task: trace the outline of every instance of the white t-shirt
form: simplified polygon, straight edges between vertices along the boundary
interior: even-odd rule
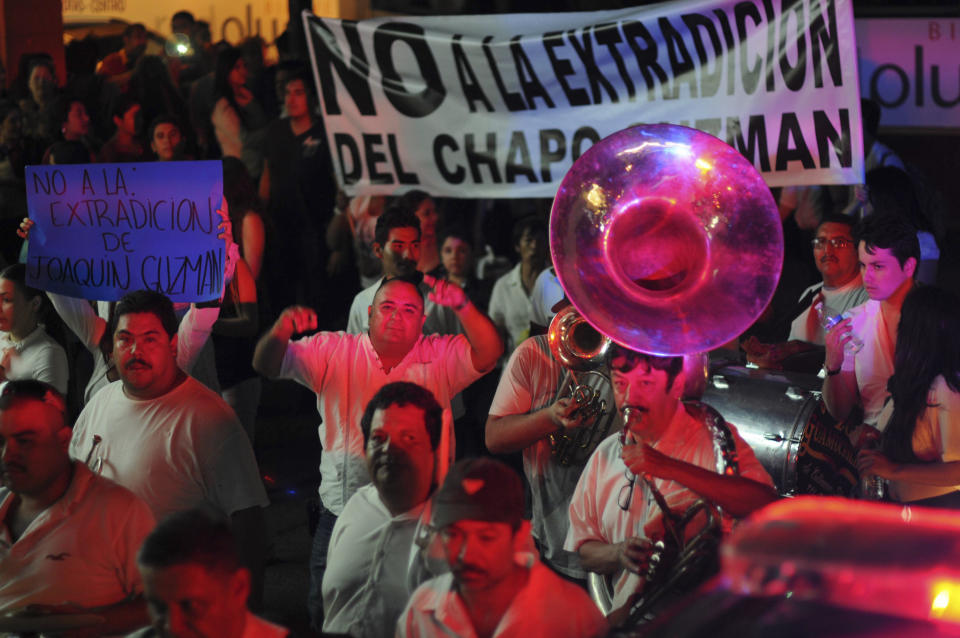
[[[35,518],[15,543],[4,522],[14,501],[14,494],[5,487],[0,488],[0,614],[34,604],[59,605],[71,604],[86,608],[112,605],[142,593],[143,589],[136,563],[136,555],[146,535],[153,529],[154,519],[147,505],[125,488],[92,473],[81,463],[74,463],[74,474],[66,494]]]
[[[565,294],[552,267],[544,270],[537,278],[530,296],[532,310],[531,315],[531,321],[548,328],[555,314],[552,309],[556,304],[564,298]]]
[[[409,598],[407,571],[414,534],[424,503],[398,516],[393,516],[382,501],[375,486],[369,483],[358,490],[347,502],[334,527],[328,551],[327,566],[323,576],[322,595],[324,606],[323,632],[348,634],[356,638],[380,638],[391,634]]]
[[[917,419],[912,439],[913,452],[921,462],[947,462],[960,461],[960,394],[950,388],[943,376],[938,376],[930,387],[927,397],[927,406],[921,413]],[[930,498],[960,490],[960,485],[950,486],[935,486],[904,482],[890,481],[889,485],[892,496],[898,501],[905,502]],[[879,428],[884,430],[893,412],[893,402],[889,401],[884,407],[879,418]]]
[[[187,378],[168,393],[156,399],[138,400],[127,397],[121,381],[113,382],[96,394],[78,417],[70,444],[70,457],[87,463],[92,470],[128,488],[147,503],[159,521],[174,512],[197,508],[228,517],[235,512],[255,506],[266,506],[268,501],[249,440],[233,412],[221,398],[191,377]]]
[[[615,544],[635,536],[648,540],[663,538],[662,513],[651,492],[643,481],[629,473],[621,457],[620,434],[613,434],[601,443],[590,458],[578,482],[569,510],[571,522],[565,544],[567,551],[577,551],[587,540]],[[689,415],[681,403],[667,430],[653,447],[662,454],[716,472],[717,463],[712,436],[707,427]],[[727,424],[733,436],[738,457],[740,476],[773,487],[773,482],[750,448],[731,424]],[[681,514],[699,499],[696,494],[677,482],[653,478],[654,485],[662,493],[671,511]],[[615,576],[613,609],[622,607],[642,583],[641,576],[620,569]],[[625,512],[620,505],[629,503]]]
[[[854,279],[842,286],[835,288],[829,288],[823,285],[822,292],[824,301],[823,308],[824,316],[832,317],[861,304],[865,303],[869,298],[862,284],[862,277],[858,274]],[[824,331],[819,316],[814,324],[817,330],[812,333],[808,330],[809,315],[816,312],[813,307],[814,302],[793,320],[788,340],[798,340],[819,345],[825,345]],[[822,284],[817,284],[806,289],[800,297],[802,299]]]
[[[598,608],[583,589],[562,579],[541,563],[533,561],[527,582],[513,600],[492,635],[501,638],[592,638],[606,635],[609,628]],[[477,638],[468,612],[455,587],[452,573],[430,579],[415,590],[396,627],[396,638],[446,638],[453,636],[460,638]]]
[[[320,467],[321,479],[319,493],[324,506],[335,514],[339,514],[347,501],[358,488],[370,482],[364,460],[364,447],[360,421],[367,403],[383,385],[396,381],[410,381],[430,390],[442,408],[449,409],[451,398],[483,375],[473,367],[469,343],[463,335],[437,335],[421,336],[401,362],[386,373],[367,333],[356,335],[339,332],[320,332],[311,336],[290,342],[287,347],[278,377],[294,380],[317,393],[317,406],[322,420],[318,430],[322,447]]]
[[[894,370],[893,360],[895,345],[890,339],[881,310],[881,301],[870,300],[850,310],[852,316],[851,325],[852,332],[865,344],[856,355],[845,349],[842,370],[855,372],[858,389],[864,412],[864,423],[874,426],[877,424],[880,412],[889,395],[887,388],[887,383]]]
[[[555,569],[573,578],[584,578],[586,574],[581,568],[578,554],[564,550],[563,546],[569,525],[569,511],[570,500],[584,466],[580,464],[564,466],[559,463],[548,438],[544,438],[522,450],[524,471],[531,489],[532,521],[533,535],[537,539],[546,562]],[[489,411],[490,415],[498,417],[531,413],[550,405],[556,400],[561,384],[568,379],[568,371],[552,357],[546,335],[539,335],[523,341],[512,354],[501,377]],[[598,383],[598,376],[579,373],[579,380],[593,387],[605,388],[608,406],[614,406],[609,382]],[[610,409],[605,419],[607,433],[619,432],[621,425],[614,409]]]
[[[521,277],[521,270],[522,264],[518,263],[515,267],[497,280],[493,286],[489,306],[489,316],[495,324],[506,329],[508,337],[505,347],[505,355],[511,353],[517,345],[529,336],[531,318],[533,309],[530,297],[524,289]]]
[[[424,312],[426,319],[423,326],[423,334],[457,334],[462,332],[461,324],[455,313],[451,308],[437,304],[428,298],[430,287],[422,283],[419,288],[424,300]],[[382,277],[372,285],[358,293],[351,304],[346,332],[350,334],[359,334],[366,333],[369,329],[369,308],[372,304],[376,293],[383,281]]]
[[[18,342],[12,340],[10,333],[0,331],[0,359],[6,371],[6,379],[11,380],[33,379],[48,383],[65,395],[68,388],[69,370],[66,352],[55,340],[46,333],[43,325],[38,325],[27,337]]]

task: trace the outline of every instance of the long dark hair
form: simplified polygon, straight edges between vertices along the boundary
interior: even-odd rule
[[[242,51],[237,47],[231,46],[222,50],[217,54],[214,78],[214,104],[221,98],[226,98],[230,105],[236,112],[241,121],[245,125],[245,114],[238,104],[229,81],[229,75],[236,64],[242,57]]]
[[[888,457],[897,462],[918,463],[912,447],[912,439],[917,420],[925,408],[930,407],[927,400],[929,390],[936,378],[942,375],[950,388],[960,393],[960,297],[951,292],[932,286],[918,286],[907,295],[902,308],[894,360],[894,373],[888,381],[888,389],[894,402],[893,414],[884,432],[883,451]]]

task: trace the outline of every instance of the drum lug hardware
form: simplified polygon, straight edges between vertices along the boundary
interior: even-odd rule
[[[775,433],[764,433],[763,435],[764,439],[776,442],[781,442],[785,439],[781,434]]]
[[[785,395],[789,398],[793,400],[802,400],[806,398],[806,392],[800,388],[796,386],[789,386],[785,391]]]
[[[720,375],[714,375],[711,379],[713,386],[718,389],[723,390],[729,389],[730,385],[728,380],[724,376]]]

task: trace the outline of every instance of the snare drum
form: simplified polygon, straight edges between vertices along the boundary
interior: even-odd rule
[[[820,396],[821,380],[814,375],[776,372],[735,367],[724,367],[711,374],[702,400],[720,412],[727,421],[735,426],[741,436],[751,447],[760,462],[770,475],[781,495],[816,494],[855,496],[859,484],[854,451],[849,439],[826,410]]]

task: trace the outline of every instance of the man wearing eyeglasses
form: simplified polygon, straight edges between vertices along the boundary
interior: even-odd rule
[[[729,424],[736,450],[738,474],[719,474],[711,429],[681,402],[685,379],[682,357],[656,357],[613,346],[609,360],[615,403],[627,422],[623,436],[616,434],[605,439],[591,456],[581,476],[570,504],[571,525],[565,544],[566,550],[579,552],[584,569],[613,577],[614,586],[613,617],[619,617],[630,605],[633,595],[642,588],[654,542],[665,538],[664,514],[657,501],[659,493],[671,511],[680,515],[700,498],[721,509],[726,516],[742,518],[778,498],[770,478],[746,443]]]
[[[790,356],[814,350],[816,346],[823,346],[825,342],[823,318],[833,317],[865,302],[869,298],[862,284],[856,242],[853,236],[854,219],[839,215],[827,215],[818,226],[812,244],[815,263],[824,281],[807,288],[803,293],[796,307],[802,311],[792,321],[788,342],[764,345],[753,339],[743,343],[749,360],[761,367],[780,368]]]
[[[18,631],[33,633],[55,628],[50,623],[69,620],[64,615],[85,614],[96,627],[96,635],[121,635],[145,624],[147,618],[141,579],[136,566],[136,551],[155,523],[148,506],[126,489],[91,472],[82,462],[71,461],[67,449],[72,431],[65,421],[65,400],[50,385],[34,380],[8,381],[0,394],[0,446],[2,453],[0,499],[0,614],[17,613],[30,605],[36,625],[22,625]]]

